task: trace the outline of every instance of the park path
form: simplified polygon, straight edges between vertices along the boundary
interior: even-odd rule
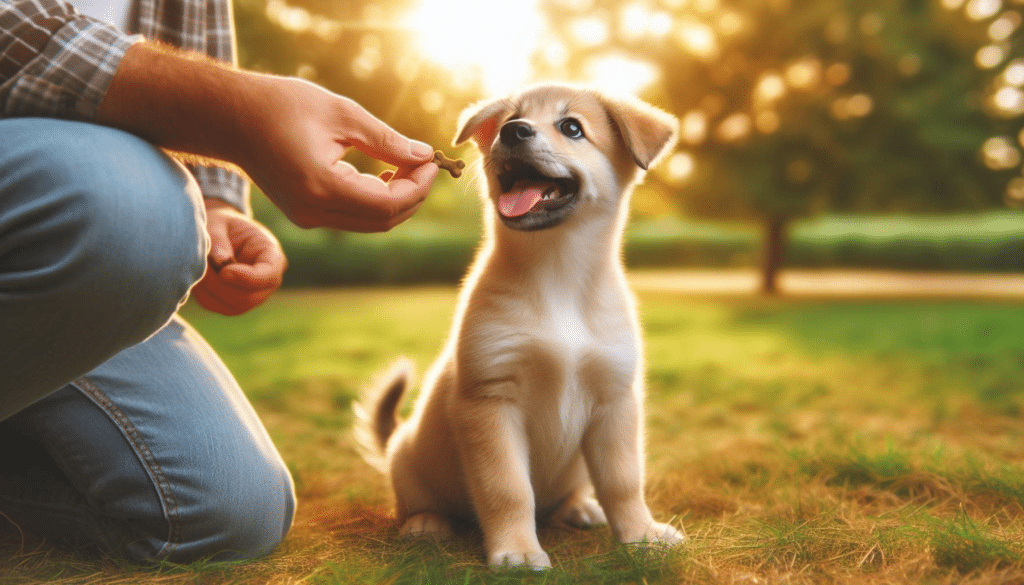
[[[981,298],[986,299],[1024,299],[1024,273],[943,273],[855,270],[785,270],[780,274],[779,287],[781,295],[787,297]],[[630,272],[630,282],[637,291],[682,293],[687,294],[744,296],[756,294],[758,287],[758,273],[754,270],[698,270],[680,269],[676,270],[635,270]]]

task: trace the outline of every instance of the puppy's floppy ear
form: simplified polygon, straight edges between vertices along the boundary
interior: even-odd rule
[[[662,154],[668,152],[677,140],[678,126],[678,118],[651,105],[636,99],[622,97],[616,98],[604,96],[602,100],[610,118],[618,129],[627,150],[641,169],[647,170]]]
[[[504,99],[482,102],[469,106],[460,114],[459,131],[453,142],[453,146],[461,145],[472,137],[480,148],[491,144],[499,131],[501,122],[513,111],[513,105]]]

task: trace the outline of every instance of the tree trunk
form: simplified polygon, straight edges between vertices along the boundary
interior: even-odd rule
[[[786,230],[788,222],[786,217],[779,215],[770,215],[764,221],[764,229],[762,245],[761,270],[761,290],[762,294],[773,296],[778,294],[778,274],[782,264],[787,236]]]

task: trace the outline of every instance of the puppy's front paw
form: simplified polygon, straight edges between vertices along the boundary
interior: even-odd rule
[[[489,566],[493,569],[507,569],[516,568],[538,570],[544,570],[552,567],[549,556],[542,550],[535,551],[497,551],[490,554],[488,561]]]
[[[409,538],[428,537],[437,540],[446,540],[451,538],[454,534],[449,521],[444,516],[434,513],[428,512],[424,512],[411,517],[405,522],[400,531],[401,538]]]
[[[681,543],[686,540],[686,536],[679,530],[667,524],[663,523],[654,522],[642,533],[623,540],[626,544],[643,544],[669,546],[673,546]]]

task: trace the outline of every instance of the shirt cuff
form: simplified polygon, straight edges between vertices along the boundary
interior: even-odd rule
[[[192,165],[187,165],[195,178],[204,197],[217,199],[225,202],[244,214],[248,216],[252,216],[249,194],[249,185],[248,180],[233,172],[223,168]]]

